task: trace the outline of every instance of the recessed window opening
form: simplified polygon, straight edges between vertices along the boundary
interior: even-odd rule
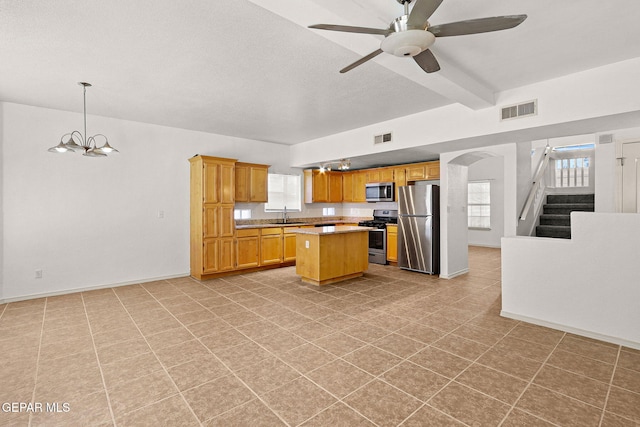
[[[468,228],[486,230],[490,229],[491,221],[490,183],[489,181],[474,181],[468,183]]]
[[[301,187],[301,175],[268,174],[268,201],[265,205],[265,212],[282,212],[286,208],[287,211],[301,211],[302,196]]]

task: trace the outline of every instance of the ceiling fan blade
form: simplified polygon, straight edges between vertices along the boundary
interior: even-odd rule
[[[316,24],[308,27],[308,28],[317,29],[336,31],[356,33],[373,34],[386,36],[392,31],[388,29],[380,29],[363,27],[349,26],[326,24]]]
[[[429,18],[441,4],[443,0],[414,0],[415,2],[409,15],[407,25],[411,28],[415,28],[424,29],[426,26]]]
[[[345,73],[358,66],[364,63],[384,52],[380,49],[377,50],[367,55],[355,62],[346,67],[341,70],[340,69],[340,73]]]
[[[509,16],[502,16],[476,19],[431,26],[427,30],[437,37],[441,37],[473,34],[496,31],[508,29],[515,27],[522,23],[527,17],[527,15],[513,15]]]
[[[440,70],[440,66],[437,60],[433,54],[428,48],[419,54],[413,57],[415,61],[425,72],[430,73],[436,72]]]

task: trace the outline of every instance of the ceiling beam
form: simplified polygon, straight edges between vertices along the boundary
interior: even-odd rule
[[[280,0],[248,0],[251,2],[305,28],[310,25],[319,23],[361,26],[379,28],[387,28],[394,15],[390,14],[387,23],[383,18],[388,12],[388,5],[391,0],[371,0],[365,3],[357,0],[297,0],[293,2],[284,2]],[[475,110],[491,107],[495,105],[494,91],[449,61],[446,55],[438,51],[437,43],[432,49],[442,67],[439,72],[427,74],[411,60],[390,55],[379,55],[373,61],[404,77],[413,81],[454,102]],[[366,55],[379,48],[383,36],[344,33],[340,32],[307,29],[362,56]],[[402,12],[400,5],[396,5],[397,12],[395,16],[399,16]],[[336,74],[340,68],[340,64],[336,64]]]

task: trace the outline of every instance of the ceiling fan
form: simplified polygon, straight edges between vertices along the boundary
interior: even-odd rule
[[[425,72],[430,73],[440,70],[440,66],[437,60],[429,48],[435,43],[437,37],[442,37],[473,34],[496,31],[513,28],[519,25],[526,19],[528,15],[515,15],[492,17],[467,20],[432,26],[427,21],[444,0],[395,0],[404,6],[404,14],[393,21],[387,29],[380,29],[363,27],[323,24],[312,25],[308,28],[337,31],[381,35],[385,36],[380,48],[342,69],[340,73],[347,72],[384,52],[400,57],[407,56],[413,57],[416,62]],[[413,6],[409,13],[409,4],[413,2]]]

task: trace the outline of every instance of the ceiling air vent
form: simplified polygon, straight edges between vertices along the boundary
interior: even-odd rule
[[[374,144],[378,144],[391,142],[392,140],[392,134],[391,132],[383,134],[377,135],[374,136]]]
[[[523,103],[509,106],[501,108],[501,121],[513,119],[523,117],[535,115],[537,114],[537,100],[534,100]]]

